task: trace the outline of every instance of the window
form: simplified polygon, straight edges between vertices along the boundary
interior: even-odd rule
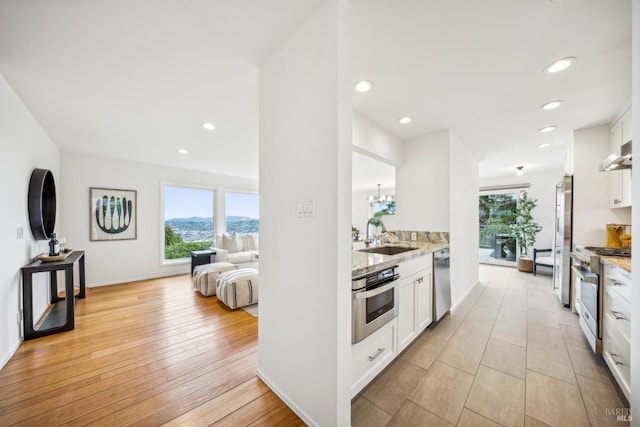
[[[226,192],[225,197],[225,211],[226,232],[240,234],[257,234],[259,230],[259,198],[257,194],[251,193]]]
[[[164,186],[164,260],[170,260],[190,258],[192,251],[197,250],[208,249],[212,244],[214,233],[214,190],[171,186]]]

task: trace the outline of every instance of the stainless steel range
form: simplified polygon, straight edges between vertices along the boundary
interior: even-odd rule
[[[580,326],[592,349],[597,354],[601,354],[602,340],[602,312],[603,296],[601,280],[602,275],[600,259],[603,256],[620,256],[627,257],[631,256],[631,251],[626,248],[594,247],[588,246],[584,248],[577,246],[571,256],[573,263],[572,270],[576,276],[576,286],[580,292],[579,296],[576,300],[576,309],[580,316]]]

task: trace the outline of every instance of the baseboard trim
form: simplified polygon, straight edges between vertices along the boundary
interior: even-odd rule
[[[0,363],[0,372],[15,354],[23,342],[24,341],[21,337],[13,349],[8,352],[8,353]]]
[[[267,375],[265,375],[258,367],[257,372],[258,377],[285,403],[297,416],[303,420],[303,422],[309,426],[319,426],[316,422],[309,417],[307,413],[299,408],[296,404],[271,381]]]
[[[189,274],[189,271],[184,273],[166,274],[161,274],[129,279],[124,279],[116,281],[104,282],[95,283],[87,284],[86,287],[90,288],[94,288],[106,286],[117,285],[127,283],[158,279],[168,277],[178,276],[182,275]]]
[[[474,284],[470,287],[469,288],[461,298],[454,304],[452,306],[450,310],[452,311],[457,308],[462,301],[464,301],[467,296],[473,291],[475,287],[481,284],[479,280],[475,280]]]

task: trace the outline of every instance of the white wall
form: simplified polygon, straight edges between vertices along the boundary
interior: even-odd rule
[[[404,143],[404,163],[396,169],[396,192],[397,202],[396,225],[399,230],[445,231],[450,232],[452,269],[451,277],[452,302],[454,306],[478,280],[478,161],[459,138],[449,130],[443,130]]]
[[[28,187],[31,174],[34,168],[48,169],[52,171],[58,192],[61,190],[59,171],[59,151],[0,73],[0,148],[2,152],[0,159],[0,192],[2,199],[0,206],[1,241],[0,250],[0,257],[2,264],[0,271],[0,368],[5,364],[20,344],[22,335],[22,328],[18,321],[18,314],[21,309],[21,267],[29,263],[35,256],[48,251],[48,242],[34,240],[30,229],[27,206]],[[36,321],[48,304],[47,275],[34,275],[34,315]],[[23,228],[23,239],[17,239],[17,227]],[[61,210],[58,203],[58,219]]]
[[[59,203],[64,214],[61,218],[62,235],[67,238],[67,247],[86,250],[85,261],[87,286],[91,286],[118,283],[186,273],[190,272],[190,263],[162,266],[162,251],[164,235],[162,196],[162,184],[174,184],[210,188],[227,188],[236,190],[257,191],[257,184],[255,180],[121,160],[66,152],[61,154],[61,189]],[[128,189],[137,190],[137,240],[89,241],[89,222],[90,214],[89,187]],[[217,210],[218,219],[225,214]],[[216,197],[222,202],[223,197]]]
[[[402,165],[396,169],[396,199],[397,211],[396,226],[401,230],[450,231],[450,165],[451,161],[450,144],[450,134],[449,130],[443,130],[412,140],[404,142],[404,155]]]
[[[396,166],[402,164],[403,154],[403,141],[391,134],[357,112],[353,112],[352,134],[353,138],[352,142],[354,154],[354,176],[352,200],[352,224],[358,228],[362,234],[366,236],[366,223],[372,215],[372,210],[367,201],[368,197],[377,193],[375,184],[383,182],[382,194],[395,194],[395,189],[384,183],[384,178],[380,180],[375,177],[393,175],[395,180],[395,170],[389,165]],[[387,216],[383,220],[388,230],[397,230],[395,216]],[[373,181],[373,185],[370,185],[368,189],[363,189],[359,185],[363,181]],[[372,159],[364,163],[362,155]]]
[[[479,213],[478,192],[479,162],[472,153],[457,136],[455,133],[451,132],[450,137],[450,216],[451,276],[451,296],[453,305],[459,302],[478,280],[479,256]]]
[[[609,125],[599,126],[575,130],[573,136],[573,240],[574,244],[586,244],[596,246],[606,246],[606,223],[617,223],[630,224],[631,218],[631,208],[609,209],[609,174],[598,171],[598,166],[609,154]]]
[[[403,145],[401,140],[380,127],[376,124],[358,113],[353,112],[353,132],[352,141],[354,150],[393,165],[398,166],[402,163],[403,155]]]
[[[356,191],[352,193],[352,225],[358,228],[363,239],[366,234],[366,224],[369,218],[370,209],[368,201],[368,197],[373,193],[370,191]]]
[[[541,249],[553,247],[553,241],[555,229],[555,196],[556,186],[560,181],[564,174],[564,169],[557,169],[559,170],[533,174],[525,173],[525,175],[518,177],[513,175],[491,178],[480,180],[480,188],[487,186],[494,186],[529,183],[530,187],[526,189],[530,197],[537,200],[537,207],[532,211],[532,215],[535,221],[542,226],[542,230],[537,234],[535,247]]]
[[[350,2],[342,0],[328,0],[260,66],[260,208],[261,224],[259,346],[259,375],[307,424],[322,426],[346,426],[350,424],[350,296],[351,261],[350,242],[351,199],[351,108],[352,83],[344,49],[347,45],[343,10]],[[312,197],[315,202],[315,216],[306,218],[296,218],[296,202],[298,197]]]
[[[632,269],[635,273],[635,285],[632,289],[631,356],[631,398],[630,406],[634,412],[633,427],[640,427],[640,379],[640,333],[640,292],[637,287],[638,283],[637,275],[640,270],[640,256],[637,249],[639,247],[637,243],[633,252]],[[633,0],[632,9],[632,25],[633,29],[632,52],[632,79],[632,103],[634,107],[632,111],[633,141],[640,141],[640,22],[640,0]],[[640,173],[632,173],[632,204],[637,207],[633,212],[632,225],[635,230],[640,229],[640,177]]]

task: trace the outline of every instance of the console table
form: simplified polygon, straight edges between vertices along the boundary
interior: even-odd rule
[[[65,259],[60,261],[44,262],[37,260],[27,265],[22,268],[23,305],[24,323],[24,341],[74,329],[74,312],[75,298],[85,298],[85,276],[84,251],[74,251]],[[38,329],[35,329],[33,321],[33,301],[32,282],[33,274],[47,272],[49,276],[51,298],[50,301],[51,305],[43,317]],[[65,271],[65,290],[64,295],[58,295],[57,284],[57,271]],[[74,266],[77,262],[79,269],[79,292],[74,296]]]

